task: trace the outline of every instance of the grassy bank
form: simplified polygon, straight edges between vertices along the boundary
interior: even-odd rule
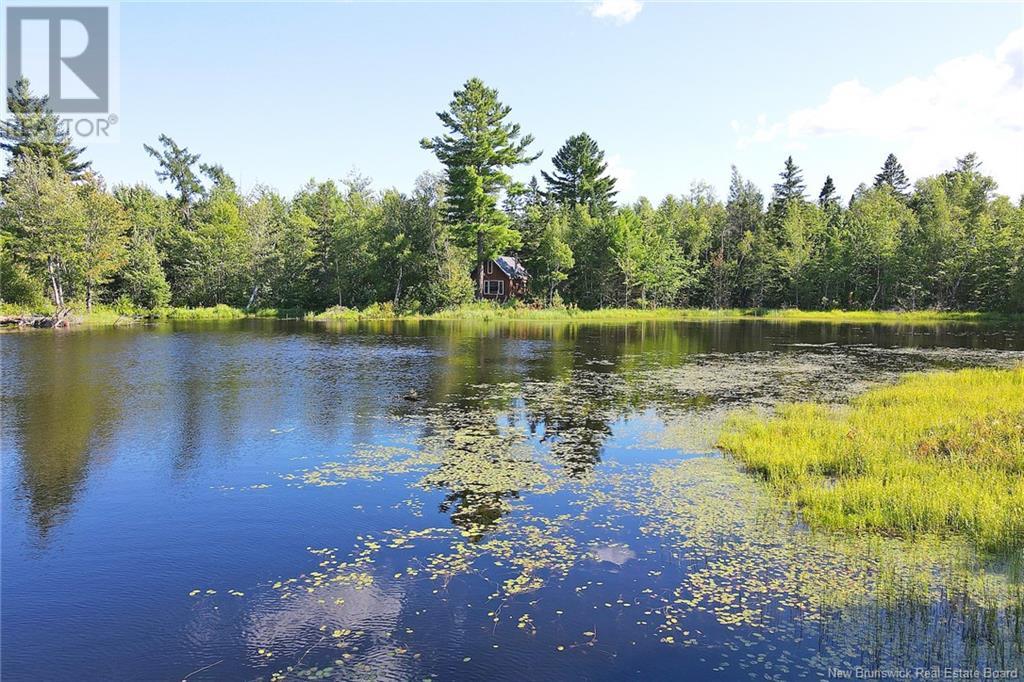
[[[573,307],[552,307],[544,308],[476,302],[429,314],[401,312],[390,304],[375,304],[361,310],[343,307],[334,307],[319,313],[309,313],[296,309],[263,308],[249,311],[223,304],[196,308],[172,307],[149,310],[110,305],[94,305],[91,312],[86,311],[84,304],[72,304],[75,323],[86,326],[105,326],[129,324],[143,320],[208,320],[254,318],[302,318],[320,321],[394,320],[399,319],[473,321],[527,321],[561,323],[624,323],[644,321],[759,319],[786,322],[808,322],[910,325],[946,322],[968,323],[1001,322],[1024,323],[1024,316],[976,312],[921,311],[820,311],[747,309],[663,308],[650,309],[634,308],[608,308],[585,310]],[[0,315],[54,314],[52,306],[29,308],[0,303]]]
[[[302,318],[307,314],[302,310],[268,308],[249,311],[222,304],[206,307],[168,307],[153,309],[143,309],[101,304],[95,304],[90,312],[83,303],[73,303],[69,306],[72,311],[72,321],[75,326],[95,327],[127,325],[147,320],[217,320],[251,318]],[[0,304],[0,316],[49,316],[54,314],[55,310],[54,306],[41,306],[29,307],[7,304]]]
[[[923,324],[941,322],[1024,322],[1024,316],[977,312],[921,311],[805,311],[793,309],[775,310],[734,308],[724,309],[690,308],[606,308],[587,310],[571,307],[556,307],[544,308],[476,302],[430,314],[398,314],[390,304],[375,305],[361,311],[347,308],[334,308],[312,316],[315,320],[362,319],[397,319],[462,320],[475,321],[514,320],[564,322],[611,322],[740,319],[757,319],[798,322],[802,321],[844,323]]]
[[[841,409],[806,403],[782,406],[773,418],[745,415],[731,419],[720,437],[720,445],[768,482],[770,488],[794,502],[810,525],[828,529],[870,530],[911,535],[921,533],[961,533],[990,551],[1024,546],[1024,366],[1009,370],[978,369],[910,375],[894,386],[872,389]]]

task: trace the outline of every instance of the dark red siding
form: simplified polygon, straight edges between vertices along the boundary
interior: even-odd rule
[[[512,297],[522,297],[526,291],[526,283],[524,279],[512,279],[497,264],[492,261],[484,264],[483,291],[479,293],[480,297],[488,300],[505,301]],[[475,287],[478,286],[477,268],[473,269],[472,275]]]

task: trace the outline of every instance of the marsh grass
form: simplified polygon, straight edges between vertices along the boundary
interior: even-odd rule
[[[769,486],[792,501],[812,526],[833,529],[872,530],[910,535],[925,533],[959,533],[971,538],[986,550],[999,551],[1024,546],[1024,365],[1011,369],[972,369],[911,375],[892,386],[871,389],[842,408],[804,402],[780,406],[774,418],[745,413],[727,420],[718,444],[767,481]]]
[[[500,304],[489,302],[475,302],[428,315],[411,316],[423,319],[462,320],[522,320],[564,322],[605,322],[616,323],[653,320],[709,320],[732,319],[762,319],[775,321],[883,324],[932,324],[938,322],[1024,322],[1024,316],[977,312],[921,311],[805,311],[796,309],[774,310],[751,308],[712,309],[708,308],[605,308],[585,310],[574,307],[531,307],[516,303]]]
[[[240,309],[221,304],[214,306],[193,308],[177,307],[157,309],[151,313],[150,317],[154,319],[183,320],[205,320],[228,319],[238,319],[248,316],[246,312]]]
[[[937,323],[1024,323],[1024,316],[977,312],[919,311],[805,311],[796,309],[774,310],[750,308],[711,309],[707,308],[605,308],[586,310],[572,306],[534,307],[515,301],[503,304],[486,301],[478,301],[428,314],[401,309],[389,302],[373,304],[363,309],[335,306],[319,313],[308,312],[300,309],[270,308],[247,310],[222,304],[206,307],[168,307],[151,310],[136,308],[125,302],[94,305],[91,313],[80,302],[71,305],[78,323],[87,326],[107,326],[145,319],[188,320],[210,320],[252,318],[295,318],[319,321],[407,320],[442,320],[476,322],[528,321],[545,323],[616,324],[647,321],[726,320],[755,319],[791,323],[809,322],[843,324],[929,325]],[[53,306],[28,307],[0,303],[0,315],[53,314]]]

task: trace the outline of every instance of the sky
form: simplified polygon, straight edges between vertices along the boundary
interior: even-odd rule
[[[687,193],[694,181],[709,182],[724,197],[732,163],[768,195],[786,156],[793,154],[814,196],[829,173],[844,196],[872,178],[889,152],[895,153],[912,179],[943,171],[968,151],[976,151],[1002,192],[1017,198],[1024,188],[1024,4],[799,3],[723,4],[606,0],[598,2],[242,3],[120,3],[120,106],[118,142],[90,145],[88,155],[109,183],[155,182],[154,163],[142,149],[164,132],[209,162],[222,164],[246,189],[262,183],[290,195],[310,179],[342,178],[354,172],[371,178],[375,187],[410,191],[418,174],[440,166],[417,142],[442,131],[436,114],[471,75],[496,88],[543,157],[515,175],[524,180],[550,166],[550,158],[568,136],[585,130],[602,145],[624,200]]]

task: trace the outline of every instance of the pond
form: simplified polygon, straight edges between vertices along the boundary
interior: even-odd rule
[[[1012,669],[1024,666],[1024,595],[1020,556],[982,556],[957,540],[918,541],[814,532],[714,445],[716,430],[729,412],[802,399],[841,401],[873,384],[929,368],[1013,364],[1024,359],[1024,331],[1020,327],[843,325],[757,321],[669,322],[595,325],[433,322],[319,323],[299,321],[245,320],[2,334],[2,676],[10,680],[429,679],[794,679],[921,668]]]

